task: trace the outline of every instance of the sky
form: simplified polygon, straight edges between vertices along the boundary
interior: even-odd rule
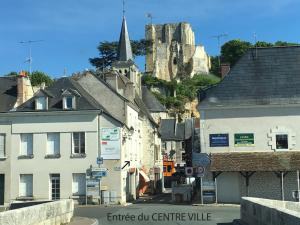
[[[25,62],[29,55],[29,45],[19,42],[31,40],[43,40],[31,44],[32,54],[32,70],[42,71],[54,77],[61,77],[65,71],[67,75],[87,69],[94,69],[88,60],[99,55],[97,48],[100,41],[118,41],[122,20],[122,0],[0,0],[0,75],[4,75],[12,71],[29,70],[29,65]],[[127,22],[130,38],[135,40],[143,38],[145,33],[144,29],[149,20],[145,15],[150,12],[153,16],[153,23],[158,24],[178,22],[189,22],[196,35],[196,43],[204,46],[209,55],[217,55],[219,51],[217,41],[211,36],[227,33],[227,37],[220,39],[222,43],[234,39],[239,39],[254,42],[254,32],[258,40],[272,42],[279,40],[300,43],[300,12],[300,0],[159,0],[126,0],[125,5]],[[144,58],[138,58],[137,63],[142,71],[144,70]]]

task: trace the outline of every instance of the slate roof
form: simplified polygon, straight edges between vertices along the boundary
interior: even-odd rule
[[[6,112],[12,109],[14,106],[17,100],[17,78],[15,77],[0,77],[0,112]]]
[[[276,47],[251,49],[242,57],[220,83],[215,86],[208,89],[200,95],[200,107],[217,107],[246,105],[265,105],[300,104],[300,46],[290,46],[288,47]]]
[[[140,114],[142,114],[146,116],[155,127],[158,127],[158,125],[153,118],[147,108],[143,101],[138,95],[136,92],[134,101],[135,103],[138,107],[140,111]]]
[[[119,40],[118,49],[117,60],[120,61],[124,61],[133,60],[133,57],[131,45],[128,32],[127,25],[125,17],[123,17],[122,26]]]
[[[164,112],[168,111],[166,109],[158,100],[150,91],[146,86],[142,86],[142,99],[145,104],[149,110],[149,111],[154,113],[157,112]]]
[[[293,171],[300,170],[300,152],[251,152],[243,153],[239,152],[229,153],[215,153],[211,154],[211,163],[210,170],[213,172],[222,172],[220,171],[229,172],[245,172],[262,171],[266,172],[271,171],[283,171]]]
[[[192,135],[192,128],[193,130],[192,123],[192,119],[188,119],[184,121],[186,122],[180,123],[176,123],[176,119],[162,119],[160,125],[160,129],[161,137],[162,141],[183,141],[189,139]]]
[[[99,109],[106,110],[97,102],[75,81],[68,77],[63,77],[65,78],[61,78],[54,82],[54,84],[39,93],[38,96],[42,92],[46,92],[48,96],[48,109],[44,111],[65,111],[62,104],[63,94],[66,90],[74,93],[74,92],[79,94],[76,97],[76,109],[73,109],[73,111],[86,110],[95,110]],[[18,107],[16,111],[35,111],[35,98],[33,97],[23,104]]]

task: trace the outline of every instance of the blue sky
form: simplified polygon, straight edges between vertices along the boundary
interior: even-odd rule
[[[1,0],[0,5],[0,76],[12,71],[28,70],[28,64],[24,63],[29,53],[29,47],[18,42],[29,40],[45,40],[41,42],[32,44],[33,70],[43,71],[55,77],[61,76],[65,68],[68,74],[91,68],[88,59],[98,55],[96,47],[100,41],[112,41],[118,39],[120,30],[122,15],[122,0]],[[146,13],[153,13],[153,23],[164,23],[185,21],[191,24],[196,35],[196,42],[204,45],[210,55],[218,54],[217,42],[211,36],[221,33],[228,33],[229,35],[223,42],[236,38],[254,42],[254,32],[257,33],[257,39],[272,42],[279,40],[300,43],[299,14],[300,0],[160,0],[126,0],[126,16],[131,39],[139,39],[144,37],[144,26],[149,20],[145,17]],[[143,71],[143,59],[138,59],[139,66]]]

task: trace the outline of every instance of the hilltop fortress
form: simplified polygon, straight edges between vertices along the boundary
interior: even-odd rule
[[[169,81],[175,79],[179,80],[186,77],[191,77],[195,74],[208,74],[210,67],[210,58],[205,51],[204,46],[198,45],[195,44],[195,35],[189,23],[176,23],[172,24],[155,25],[153,24],[146,25],[145,35],[147,40],[152,40],[152,44],[151,53],[146,54],[146,72],[150,73],[157,78]]]

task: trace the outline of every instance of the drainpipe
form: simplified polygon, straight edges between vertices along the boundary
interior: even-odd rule
[[[282,197],[282,201],[284,201],[284,181],[283,178],[284,180],[284,175],[282,171],[281,173],[281,189]]]
[[[299,170],[297,170],[297,184],[298,198],[299,203],[300,201],[300,192],[299,194],[300,190],[300,183],[299,178],[300,180]]]

